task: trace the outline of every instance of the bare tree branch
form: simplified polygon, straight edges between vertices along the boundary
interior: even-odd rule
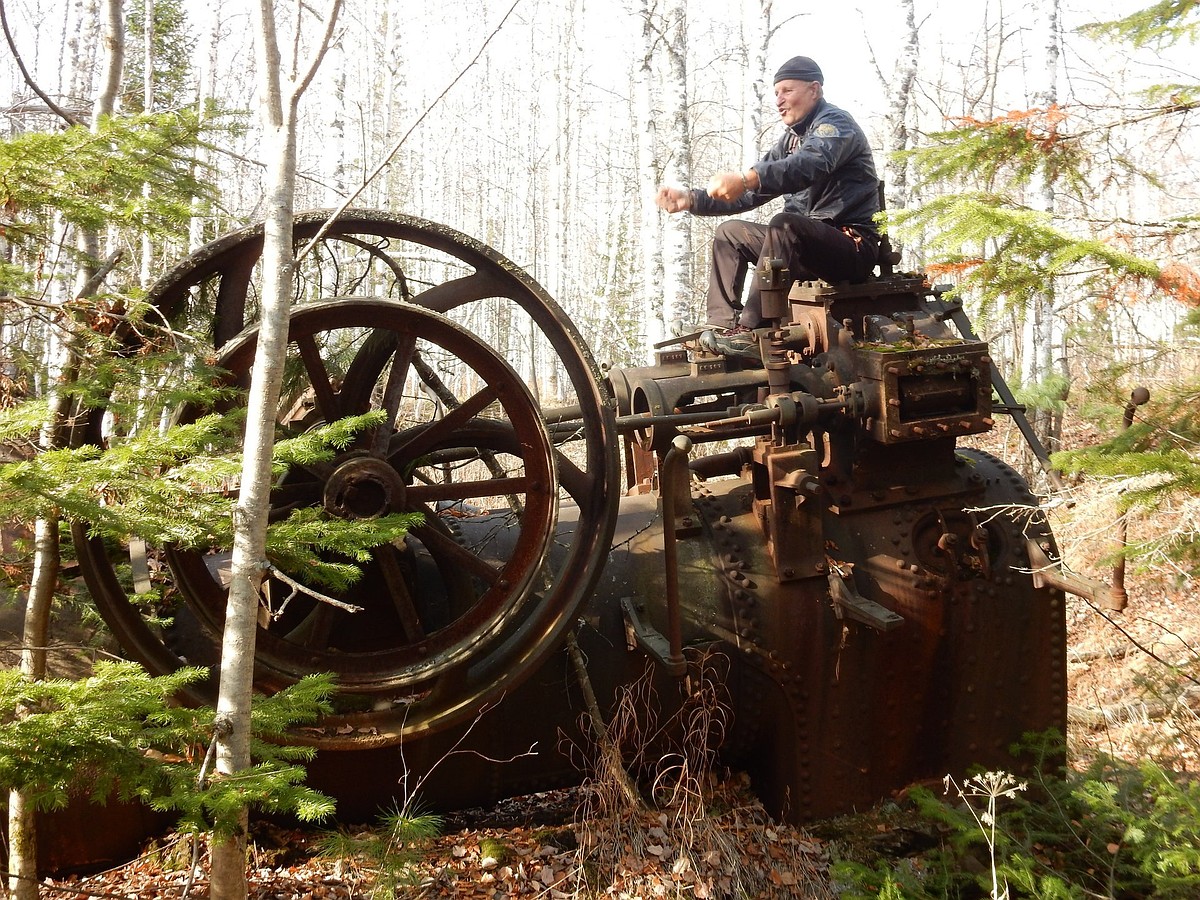
[[[342,0],[334,0],[326,25],[326,29],[319,42],[304,76],[293,85],[292,103],[296,102],[307,89],[317,70],[332,43],[332,37],[342,5]]]
[[[4,0],[0,0],[0,22],[9,48],[26,84],[44,101],[49,109],[70,125],[74,126],[87,124],[55,103],[35,82],[26,67],[16,45],[8,24]]]

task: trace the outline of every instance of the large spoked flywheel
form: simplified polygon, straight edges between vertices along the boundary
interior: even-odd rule
[[[618,490],[613,413],[585,346],[560,309],[528,276],[490,249],[438,225],[383,213],[352,212],[338,220],[300,267],[289,333],[289,374],[277,421],[281,437],[345,417],[381,409],[385,424],[365,431],[332,461],[293,467],[275,484],[270,503],[273,521],[302,508],[349,520],[417,512],[421,521],[401,539],[374,548],[359,580],[325,603],[319,591],[295,590],[304,573],[274,573],[264,588],[256,655],[256,684],[269,692],[312,672],[335,672],[339,681],[338,714],[298,737],[331,748],[393,743],[405,735],[459,724],[521,682],[560,643],[599,576],[614,526]],[[77,528],[75,538],[85,576],[103,615],[127,651],[157,673],[216,659],[226,599],[228,554],[164,547],[148,551],[167,564],[157,576],[168,609],[145,610],[127,582],[128,549],[105,544]],[[221,364],[236,383],[247,385],[256,343],[257,271],[262,231],[254,227],[220,239],[195,253],[152,288],[151,296],[166,321],[208,319]],[[542,405],[502,352],[508,339],[549,352],[561,379],[559,408]],[[325,216],[317,213],[297,217],[297,247],[315,235]],[[81,440],[103,441],[102,416],[95,414],[81,428]],[[545,423],[549,416],[575,424],[552,439]],[[558,522],[559,505],[577,506],[563,525]]]

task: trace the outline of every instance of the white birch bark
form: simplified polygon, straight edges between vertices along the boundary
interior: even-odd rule
[[[552,76],[556,89],[555,115],[559,126],[556,130],[551,182],[554,208],[549,232],[550,246],[549,270],[552,274],[551,293],[569,313],[575,298],[568,295],[568,286],[579,283],[577,279],[567,277],[572,267],[573,200],[576,187],[574,180],[578,112],[575,102],[578,78],[573,35],[576,24],[577,3],[571,0],[558,7],[555,41],[557,52]],[[546,397],[538,399],[562,400],[557,358],[556,354],[539,354],[545,367],[542,376]]]
[[[771,19],[774,0],[743,0],[743,25],[744,79],[745,87],[741,142],[741,165],[747,165],[761,157],[760,147],[763,131],[763,115],[771,87],[767,70],[768,49],[771,32]]]
[[[143,109],[148,113],[154,109],[154,66],[153,45],[155,0],[143,0],[142,62],[143,66]],[[146,231],[141,238],[141,250],[139,274],[141,284],[144,288],[149,286],[152,278],[153,249],[150,235]],[[143,187],[143,196],[149,199],[150,185],[146,183]]]
[[[23,623],[21,671],[30,680],[39,680],[45,677],[50,614],[59,572],[59,520],[55,514],[37,518],[34,530],[34,564]],[[9,888],[14,900],[31,900],[38,896],[37,859],[37,840],[33,807],[19,790],[9,793]],[[76,364],[75,341],[69,333],[58,335],[51,329],[48,341],[48,370],[45,393],[49,406],[47,420],[43,427],[40,442],[42,450],[54,449],[58,444],[69,401],[63,387],[72,379]],[[119,87],[124,51],[124,28],[121,0],[105,0],[103,14],[106,69],[101,80],[103,88],[94,105],[93,128],[101,116],[111,113]],[[81,257],[76,273],[77,295],[88,293],[100,242],[95,232],[81,232],[77,242]]]
[[[637,164],[641,218],[639,295],[641,299],[644,339],[647,349],[666,335],[660,292],[663,281],[662,231],[663,215],[654,202],[656,188],[660,180],[657,164],[657,127],[659,118],[655,101],[654,60],[657,34],[653,21],[653,0],[641,0],[639,15],[642,26],[641,54],[635,70],[634,96],[636,104],[635,115],[637,142]],[[648,362],[654,361],[650,352]]]
[[[402,17],[394,4],[388,3],[386,38],[383,47],[384,54],[383,69],[385,75],[382,86],[382,134],[378,146],[391,146],[398,135],[404,111],[403,99],[405,86],[404,79],[402,49],[403,42]],[[394,170],[399,166],[393,165],[384,168],[372,189],[375,193],[376,203],[387,207],[397,200],[394,196],[397,189],[393,188]]]
[[[30,680],[42,680],[46,674],[46,648],[48,644],[50,610],[59,572],[59,523],[57,517],[38,517],[34,530],[34,563],[24,617],[20,668],[23,675]],[[34,806],[21,790],[11,790],[8,795],[8,851],[9,893],[13,900],[34,900],[39,896],[37,862],[37,835]]]
[[[663,45],[666,55],[666,68],[664,89],[667,111],[666,166],[663,179],[665,183],[686,186],[691,184],[691,153],[688,120],[687,31],[686,3],[682,0],[667,0],[663,25]],[[666,218],[664,226],[664,243],[663,316],[669,330],[695,319],[690,271],[691,254],[690,215],[673,215]]]
[[[916,24],[914,0],[898,0],[904,15],[905,25],[892,78],[885,85],[888,107],[885,119],[884,174],[888,209],[903,209],[911,205],[908,164],[894,155],[909,148],[909,120],[913,106],[913,93],[919,62],[919,32]]]
[[[229,593],[225,616],[216,717],[217,771],[228,777],[250,765],[251,708],[258,599],[266,564],[266,540],[275,418],[282,384],[294,271],[292,236],[296,173],[296,115],[301,96],[326,49],[340,8],[340,0],[332,0],[325,34],[318,44],[313,62],[302,78],[289,80],[285,97],[273,0],[261,0],[253,16],[258,60],[258,115],[263,135],[263,151],[267,165],[263,255],[261,266],[263,278],[258,340],[251,376],[239,496],[234,512],[234,539]],[[213,835],[211,893],[214,900],[243,900],[247,895],[246,862],[247,810],[243,810],[239,829],[230,837]]]
[[[209,8],[205,17],[200,45],[203,49],[198,80],[197,115],[201,126],[208,119],[210,103],[215,94],[215,77],[218,59],[218,38],[223,5],[219,0]],[[194,197],[191,203],[188,243],[189,252],[196,250],[205,242],[205,231],[204,201]],[[196,161],[203,165],[210,163],[210,155],[207,147],[200,145],[195,152]]]
[[[262,263],[263,292],[259,334],[249,397],[239,498],[235,508],[232,571],[223,637],[216,729],[218,773],[230,775],[250,765],[250,719],[258,593],[263,578],[274,414],[280,390],[294,264],[291,238],[294,186],[295,136],[292,105],[284,103],[281,84],[281,57],[277,39],[273,5],[267,0],[261,0],[254,17],[258,62],[258,116],[263,134],[264,158],[267,162],[267,194]],[[246,841],[244,812],[241,831],[228,838],[212,838],[212,893],[214,898],[245,898],[247,891],[245,864]]]
[[[348,179],[349,175],[347,159],[347,125],[350,112],[346,104],[347,81],[347,56],[340,40],[330,48],[326,62],[327,67],[332,67],[333,75],[332,97],[328,103],[329,118],[326,124],[327,138],[323,145],[328,155],[325,170],[331,182],[326,191],[325,206],[335,207],[349,194]]]
[[[70,107],[92,95],[95,70],[97,26],[100,8],[96,0],[75,0],[69,7],[65,58],[68,62],[70,77],[65,90]]]
[[[1055,286],[1048,282],[1028,299],[1023,330],[1022,384],[1035,386],[1053,373],[1056,338],[1056,328],[1054,308]],[[1057,102],[1057,73],[1059,57],[1059,0],[1047,0],[1039,6],[1039,23],[1033,35],[1043,44],[1042,68],[1033,71],[1039,85],[1032,98],[1033,108],[1047,110]],[[1030,206],[1054,216],[1056,211],[1053,186],[1038,175],[1030,183]],[[1045,444],[1051,445],[1050,423],[1052,418],[1048,410],[1038,410],[1033,417],[1034,429]]]

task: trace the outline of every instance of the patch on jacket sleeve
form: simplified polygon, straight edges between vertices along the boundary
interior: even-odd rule
[[[835,124],[828,123],[820,123],[814,130],[815,136],[825,138],[838,137],[839,131]]]

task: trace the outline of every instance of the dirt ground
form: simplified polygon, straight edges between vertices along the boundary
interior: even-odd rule
[[[1077,764],[1098,751],[1131,761],[1151,754],[1182,762],[1190,770],[1197,768],[1200,736],[1200,694],[1195,683],[1179,673],[1200,674],[1197,662],[1200,657],[1200,587],[1195,580],[1160,572],[1127,573],[1128,606],[1122,611],[1105,611],[1079,598],[1069,597],[1067,607],[1069,642],[1068,663],[1070,746]]]

